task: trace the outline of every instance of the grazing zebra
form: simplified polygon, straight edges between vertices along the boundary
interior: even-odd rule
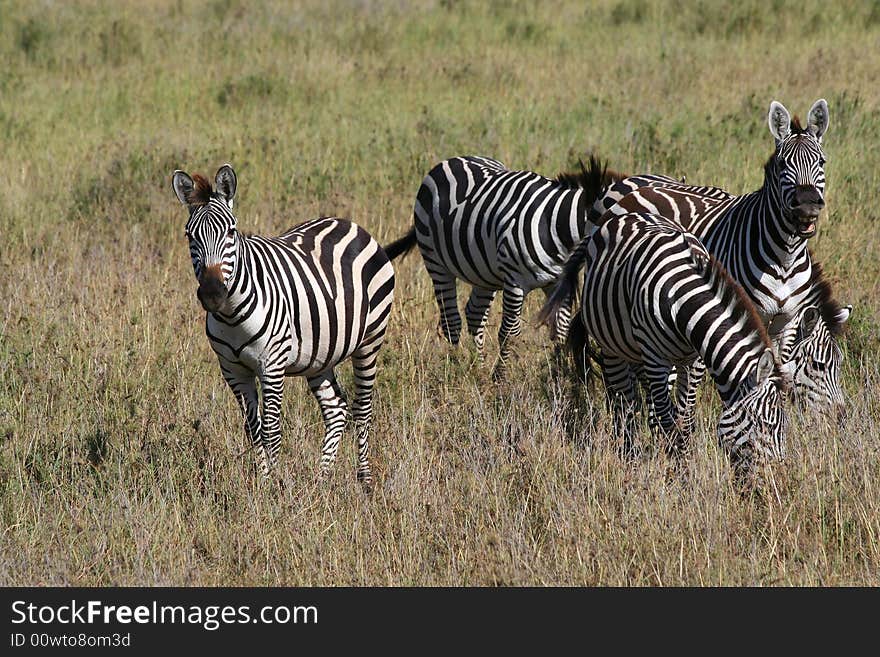
[[[618,432],[623,434],[625,452],[632,452],[633,409],[639,406],[637,378],[645,376],[654,421],[669,439],[674,452],[686,446],[686,437],[676,425],[676,412],[669,397],[668,378],[674,365],[688,365],[699,357],[705,363],[715,383],[724,408],[718,426],[718,437],[739,473],[748,473],[756,458],[782,458],[787,420],[783,408],[783,375],[777,367],[769,339],[751,303],[719,263],[706,252],[697,239],[671,220],[648,214],[606,215],[604,222],[567,263],[557,285],[541,312],[541,322],[553,324],[556,314],[576,286],[579,269],[585,267],[580,313],[569,337],[579,358],[587,352],[585,332],[595,339],[601,350],[601,365]]]
[[[216,173],[214,190],[205,177],[174,171],[172,182],[177,197],[189,210],[186,232],[196,278],[199,282],[197,297],[207,312],[206,332],[225,379],[237,399],[244,416],[246,432],[262,457],[262,470],[266,476],[276,460],[280,444],[280,410],[285,376],[304,376],[320,407],[326,428],[320,466],[325,474],[333,465],[347,416],[346,402],[333,368],[350,356],[354,371],[355,396],[353,408],[358,447],[357,477],[368,489],[373,481],[367,452],[377,355],[382,344],[393,297],[394,275],[390,261],[379,244],[363,229],[347,220],[327,217],[305,222],[274,238],[240,234],[232,208],[237,182],[232,166],[224,165]],[[261,386],[262,406],[258,397],[257,380]]]
[[[490,306],[498,290],[503,290],[503,315],[499,333],[500,357],[493,374],[497,380],[503,377],[508,363],[511,339],[521,332],[521,314],[525,296],[534,288],[544,288],[555,282],[570,252],[592,229],[586,214],[608,183],[622,177],[604,169],[595,157],[576,174],[562,174],[553,180],[530,171],[512,171],[496,160],[473,156],[451,158],[436,165],[422,181],[414,206],[414,229],[386,249],[392,259],[418,244],[431,279],[440,313],[439,328],[450,343],[457,344],[460,338],[461,322],[456,293],[458,278],[467,281],[472,289],[465,311],[468,329],[473,336],[479,356],[483,358],[484,332]],[[570,302],[557,313],[558,324],[552,328],[554,338],[565,338],[570,320]]]
[[[828,126],[828,104],[819,99],[810,110],[806,130],[775,100],[771,105],[768,119],[777,148],[766,164],[764,184],[759,191],[737,197],[717,188],[682,185],[667,177],[650,175],[631,176],[610,186],[590,211],[593,223],[600,213],[652,212],[676,221],[700,238],[708,250],[746,290],[768,328],[781,362],[792,360],[800,375],[794,382],[795,399],[811,398],[815,412],[833,411],[842,417],[839,363],[825,368],[808,367],[798,361],[806,352],[805,348],[793,351],[801,317],[806,308],[816,304],[830,333],[826,338],[832,342],[850,313],[832,300],[818,264],[807,247],[807,239],[815,234],[818,215],[824,205],[824,154],[820,142]],[[678,404],[686,425],[691,426],[693,406],[702,370],[698,364],[689,374],[678,369]],[[820,349],[840,352],[838,345],[827,343]]]

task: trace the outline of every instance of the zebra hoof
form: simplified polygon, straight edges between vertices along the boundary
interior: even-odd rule
[[[369,472],[360,472],[360,470],[357,474],[357,478],[359,482],[363,488],[365,493],[369,494],[373,492],[374,488],[374,482],[372,474]]]

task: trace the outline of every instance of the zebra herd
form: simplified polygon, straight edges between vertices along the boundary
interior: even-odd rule
[[[716,187],[698,187],[658,174],[627,176],[606,169],[594,156],[579,172],[550,179],[530,171],[513,171],[487,157],[455,157],[439,163],[424,178],[416,196],[412,230],[383,249],[362,227],[332,216],[308,221],[275,238],[244,235],[232,211],[237,179],[230,165],[221,166],[213,182],[175,170],[171,186],[189,213],[186,229],[201,304],[207,312],[206,332],[225,379],[241,408],[247,433],[268,475],[279,451],[281,401],[285,376],[305,376],[322,412],[325,428],[320,469],[331,471],[349,410],[333,369],[350,356],[354,368],[355,394],[352,409],[358,445],[358,478],[368,489],[372,483],[368,442],[378,352],[383,342],[394,293],[392,261],[418,246],[433,284],[442,336],[457,345],[463,328],[455,291],[459,278],[472,286],[464,317],[482,360],[488,311],[499,289],[504,299],[495,380],[504,378],[514,338],[521,332],[524,297],[538,287],[548,295],[539,319],[549,326],[558,354],[566,344],[582,381],[592,360],[598,363],[624,454],[634,453],[635,412],[646,406],[650,426],[666,440],[670,453],[685,453],[693,434],[697,386],[708,370],[723,405],[716,432],[738,476],[750,476],[757,463],[785,456],[786,399],[791,396],[804,408],[844,420],[845,410],[840,381],[842,353],[837,340],[852,310],[839,305],[806,243],[815,233],[825,191],[823,137],[829,125],[828,103],[820,99],[810,109],[805,127],[778,102],[771,103],[768,119],[776,148],[765,166],[762,188],[738,197]]]

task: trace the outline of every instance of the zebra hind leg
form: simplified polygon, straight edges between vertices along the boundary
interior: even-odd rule
[[[461,328],[461,318],[457,303],[457,279],[449,273],[429,270],[433,283],[435,297],[439,308],[440,314],[438,329],[451,344],[455,345],[459,343]]]
[[[336,379],[334,370],[330,369],[321,374],[307,378],[309,388],[319,404],[325,426],[325,433],[322,446],[320,465],[322,475],[327,476],[331,473],[336,460],[340,440],[344,430],[347,418],[347,406],[344,394]]]
[[[620,358],[604,355],[602,365],[602,373],[606,388],[606,393],[613,420],[615,434],[622,436],[622,456],[628,459],[635,458],[638,454],[633,441],[635,430],[635,416],[640,408],[636,377],[630,364]]]
[[[485,361],[484,347],[485,341],[485,329],[491,305],[498,291],[474,286],[471,293],[465,309],[465,314],[469,332],[473,337],[480,363]]]
[[[354,373],[355,395],[352,412],[357,440],[357,477],[367,492],[371,492],[373,485],[373,477],[369,459],[369,445],[368,441],[372,418],[372,399],[377,370],[376,363],[378,354],[382,341],[381,336],[378,341],[366,346],[361,346],[352,356],[352,362]]]
[[[521,315],[525,293],[522,288],[512,285],[505,285],[503,292],[503,313],[501,325],[499,332],[499,341],[500,347],[499,360],[493,372],[493,380],[498,381],[505,379],[509,361],[512,339],[521,333]]]

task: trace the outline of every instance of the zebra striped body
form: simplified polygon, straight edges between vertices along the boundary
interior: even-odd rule
[[[465,312],[469,331],[482,358],[485,326],[491,304],[498,290],[503,290],[503,317],[499,333],[500,357],[495,373],[496,378],[503,376],[510,350],[509,341],[520,332],[522,306],[525,296],[534,288],[543,288],[554,283],[571,251],[592,228],[587,219],[588,210],[602,191],[606,173],[595,159],[579,176],[564,175],[554,180],[529,171],[511,171],[495,160],[482,157],[455,157],[437,164],[422,181],[414,207],[414,234],[431,278],[440,312],[440,328],[450,343],[457,344],[460,338],[461,322],[456,295],[457,280],[461,279],[473,287]],[[571,316],[567,306],[558,315],[559,323],[554,329],[554,335],[565,337]]]
[[[358,444],[358,477],[368,486],[372,478],[367,454],[377,356],[384,337],[393,296],[394,278],[392,266],[383,249],[365,230],[347,220],[327,217],[308,221],[277,237],[246,236],[239,233],[231,209],[235,186],[235,174],[228,165],[218,171],[215,192],[204,178],[197,176],[195,183],[184,172],[174,172],[174,187],[181,201],[190,209],[186,229],[202,304],[207,311],[206,332],[224,377],[242,408],[248,435],[262,455],[264,474],[274,465],[280,447],[280,410],[285,376],[304,376],[319,404],[326,427],[321,463],[325,473],[333,465],[347,414],[347,404],[335,376],[334,367],[350,357],[354,368],[356,393],[353,408]],[[262,402],[257,395],[259,380]]]
[[[585,266],[580,318],[587,333],[595,339],[601,351],[601,363],[618,429],[623,432],[625,449],[630,451],[633,426],[633,408],[638,406],[637,375],[645,375],[655,421],[678,449],[684,445],[684,438],[676,425],[676,413],[669,397],[668,378],[674,365],[690,365],[699,357],[706,365],[718,390],[724,409],[719,424],[719,438],[738,469],[748,469],[755,456],[781,458],[784,454],[785,415],[782,406],[781,379],[777,371],[770,343],[744,294],[694,237],[670,220],[654,215],[631,213],[609,217],[569,262],[541,316],[550,321],[561,299],[566,299],[576,282],[579,268]]]

